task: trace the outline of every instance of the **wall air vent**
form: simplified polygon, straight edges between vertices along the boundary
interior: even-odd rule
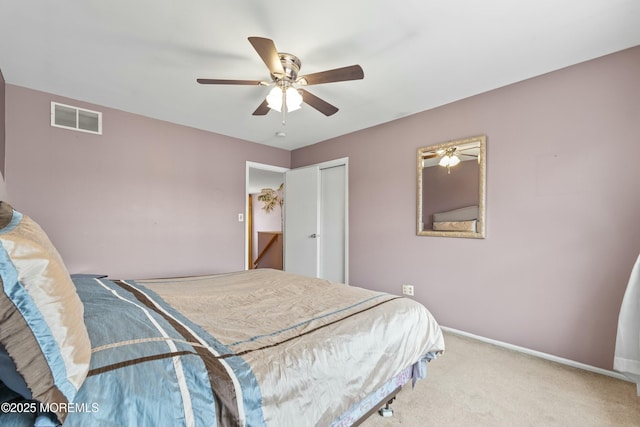
[[[51,126],[98,134],[102,134],[102,113],[55,102],[51,102]]]

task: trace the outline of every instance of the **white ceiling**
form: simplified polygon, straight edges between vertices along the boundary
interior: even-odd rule
[[[564,67],[640,44],[640,0],[325,0],[321,2],[288,1],[196,0],[64,0],[2,0],[0,7],[0,68],[7,84],[18,85],[289,150],[366,128]],[[287,116],[286,126],[281,126],[281,115],[274,111],[263,117],[251,116],[270,88],[253,86],[207,86],[196,84],[197,77],[233,79],[269,80],[268,70],[246,38],[251,35],[272,38],[279,50],[297,55],[302,61],[301,75],[359,63],[365,72],[364,80],[310,86],[306,89],[341,109],[329,118],[308,106]],[[275,136],[283,130],[287,137]]]

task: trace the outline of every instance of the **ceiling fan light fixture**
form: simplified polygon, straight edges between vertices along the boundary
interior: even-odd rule
[[[439,165],[445,167],[449,168],[455,166],[460,163],[460,159],[456,154],[457,147],[450,147],[443,151],[439,150],[437,153],[442,156],[441,160],[439,161]]]
[[[455,154],[454,153],[455,150],[447,150],[446,154],[440,159],[439,164],[439,165],[447,168],[447,173],[450,174],[450,168],[460,163],[460,158]]]
[[[287,112],[291,112],[300,109],[303,99],[299,92],[291,86],[286,89],[279,87],[274,87],[270,92],[266,98],[268,107],[279,112],[282,112],[283,100],[284,95],[284,104]]]
[[[282,102],[283,92],[280,87],[274,87],[269,93],[266,98],[268,107],[281,113],[282,107]]]
[[[286,104],[288,112],[294,111],[300,109],[303,99],[298,90],[290,86],[286,91]]]

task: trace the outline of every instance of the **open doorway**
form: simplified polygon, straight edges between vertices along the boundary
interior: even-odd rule
[[[284,182],[286,172],[288,168],[252,162],[247,161],[246,166],[246,208],[245,251],[245,269],[261,268],[271,268],[282,269],[283,252],[282,223],[283,218],[282,207],[278,200],[271,204],[271,208],[264,206],[269,203],[258,199],[263,189],[271,189],[277,197],[281,197],[282,193],[277,191]]]

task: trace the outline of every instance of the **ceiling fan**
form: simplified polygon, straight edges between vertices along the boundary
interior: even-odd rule
[[[447,168],[449,174],[450,172],[450,168],[459,164],[461,160],[479,159],[478,147],[472,146],[467,147],[463,146],[451,146],[444,149],[439,149],[434,152],[422,155],[423,167],[426,166],[425,160],[440,158],[437,164]]]
[[[251,80],[235,80],[198,78],[197,82],[201,84],[246,85],[275,86],[269,94],[252,114],[256,116],[266,115],[272,109],[282,112],[284,121],[285,113],[299,109],[303,101],[328,117],[338,112],[338,108],[300,87],[319,84],[343,81],[363,79],[365,74],[359,65],[355,65],[299,76],[298,75],[302,62],[294,55],[277,51],[274,43],[271,39],[259,37],[249,37],[248,39],[270,71],[271,81]]]

